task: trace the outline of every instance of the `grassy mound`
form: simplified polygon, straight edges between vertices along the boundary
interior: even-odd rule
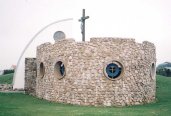
[[[10,74],[0,75],[0,84],[12,84],[13,79],[13,75],[15,74],[12,73]]]
[[[157,99],[156,103],[146,104],[147,105],[130,106],[121,108],[111,107],[98,107],[80,106],[76,105],[62,104],[49,102],[45,100],[38,99],[34,97],[19,93],[0,93],[0,116],[170,116],[171,114],[171,78],[165,78],[161,76],[157,76]]]

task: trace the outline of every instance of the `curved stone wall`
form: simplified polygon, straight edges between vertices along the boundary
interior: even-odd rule
[[[155,100],[156,84],[155,72],[156,58],[155,48],[154,44],[146,41],[142,43],[136,43],[134,39],[118,38],[91,38],[89,42],[76,42],[71,39],[67,39],[59,40],[54,44],[46,43],[41,45],[37,47],[37,67],[36,90],[36,95],[41,98],[51,101],[61,102],[74,104],[85,105],[93,105],[97,106],[101,105],[108,106],[117,106],[134,105],[147,103],[151,102]],[[122,65],[122,74],[115,78],[111,76],[112,79],[107,78],[105,74],[105,68],[108,63],[112,63],[112,62],[116,61]],[[43,63],[45,68],[44,73],[43,78],[40,73],[40,64]],[[116,67],[110,69],[111,73],[116,71]],[[56,65],[60,60],[60,66]],[[119,70],[121,69],[119,66]]]

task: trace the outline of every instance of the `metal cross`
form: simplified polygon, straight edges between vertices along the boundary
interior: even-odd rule
[[[114,66],[111,66],[109,70],[113,73],[114,73],[116,69],[115,68]]]
[[[81,19],[78,20],[81,22],[81,29],[82,37],[82,41],[85,41],[85,20],[89,18],[89,16],[85,16],[85,9],[83,9],[83,13]]]

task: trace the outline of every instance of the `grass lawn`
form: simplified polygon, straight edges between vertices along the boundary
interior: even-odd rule
[[[30,96],[20,93],[0,93],[0,116],[171,116],[171,78],[164,77],[160,76],[157,76],[157,102],[155,103],[143,105],[134,106],[130,106],[121,108],[111,107],[94,107],[82,106],[65,104],[53,103]]]
[[[1,75],[0,76],[0,84],[12,84],[13,79],[13,75],[14,75],[12,72],[11,74]]]

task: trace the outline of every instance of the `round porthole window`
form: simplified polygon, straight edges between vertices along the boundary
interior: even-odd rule
[[[54,69],[54,73],[55,77],[57,77],[59,79],[63,78],[65,75],[65,67],[63,63],[64,62],[59,61],[55,64]]]
[[[120,77],[123,72],[123,67],[121,63],[117,61],[113,61],[109,63],[105,66],[104,70],[106,77],[113,80],[119,77]]]
[[[40,77],[43,78],[45,73],[45,68],[43,63],[41,61],[40,66]]]

